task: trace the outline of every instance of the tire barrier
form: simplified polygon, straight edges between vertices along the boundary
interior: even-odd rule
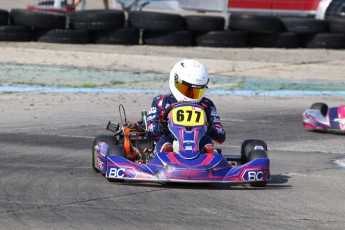
[[[64,43],[71,44],[85,44],[89,43],[88,35],[88,31],[84,30],[72,29],[74,30],[68,29],[54,29],[46,32],[39,36],[37,40],[38,42],[55,43],[59,43],[66,44]]]
[[[17,25],[24,26],[29,28],[44,29],[62,29],[66,27],[66,16],[56,13],[51,13],[45,12],[35,11],[24,9],[12,9],[10,12],[10,23],[13,25]]]
[[[300,38],[301,42],[301,47],[306,48],[313,48],[334,49],[345,49],[345,34],[339,33],[320,33],[316,34],[312,34],[303,36]]]
[[[91,32],[90,37],[90,42],[96,44],[101,44],[132,45],[139,45],[140,39],[140,30],[136,28],[118,28],[120,29],[113,30],[109,30],[95,31]]]
[[[155,31],[171,31],[180,30],[184,29],[184,19],[181,15],[175,14],[171,14],[154,12],[136,11],[132,11],[129,15],[129,25],[134,28],[150,30]]]
[[[223,30],[219,31],[212,31],[205,34],[200,35],[195,38],[196,45],[206,47],[224,47],[222,48],[235,47],[239,48],[242,47],[246,47],[248,46],[247,37],[247,32],[237,31],[226,30]]]
[[[327,19],[327,22],[329,26],[330,31],[333,33],[345,33],[345,18],[331,18]]]
[[[4,10],[0,9],[0,26],[4,25],[8,25],[9,21],[9,12],[6,10]]]
[[[84,10],[82,11],[75,11],[68,15],[69,21],[69,27],[74,29],[95,31],[102,30],[107,30],[114,29],[123,28],[125,24],[125,15],[123,11],[117,10]]]
[[[206,32],[223,30],[225,26],[225,21],[224,17],[216,16],[206,16],[192,15],[188,15],[184,17],[184,18],[186,26],[186,29],[191,31]]]
[[[282,27],[282,23],[281,21],[278,17],[272,16],[256,15],[246,14],[234,13],[230,15],[229,24],[229,28],[234,30],[238,30],[252,32],[268,33],[272,33],[279,32]]]
[[[156,31],[144,30],[143,33],[143,44],[149,45],[168,46],[191,46],[193,45],[193,41],[192,32],[187,30],[171,31],[168,32],[164,31]]]
[[[13,9],[9,11],[0,9],[0,41],[31,41],[55,43],[88,44],[150,45],[163,46],[197,46],[227,48],[236,47],[293,48],[345,49],[345,18],[340,17],[323,20],[308,18],[283,17],[240,13],[234,13],[229,16],[229,25],[225,29],[225,18],[221,16],[197,15],[188,15],[184,16],[177,14],[142,11],[131,11],[127,19],[124,12],[120,10],[88,10],[78,11],[67,14],[62,14],[24,9]]]
[[[250,33],[248,37],[248,46],[251,47],[276,48],[297,48],[300,46],[299,42],[299,38],[297,34],[292,32],[278,32],[274,33]]]
[[[31,30],[26,27],[22,26],[10,25],[3,25],[5,26],[0,26],[0,41],[4,41],[21,42],[28,42],[32,40],[32,34]]]
[[[293,32],[301,34],[301,33],[305,34],[316,33],[320,33],[327,32],[328,30],[328,26],[327,21],[315,19],[313,18],[281,18],[281,22],[282,21],[286,31]]]

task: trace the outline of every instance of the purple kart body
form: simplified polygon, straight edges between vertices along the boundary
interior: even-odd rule
[[[269,159],[257,159],[240,166],[234,166],[229,164],[222,154],[201,154],[196,158],[192,160],[187,160],[183,158],[177,153],[169,152],[171,153],[163,152],[155,155],[151,161],[146,164],[137,164],[122,157],[116,156],[109,156],[105,159],[105,166],[104,171],[106,178],[119,179],[124,179],[144,181],[163,182],[205,183],[236,183],[245,182],[266,181],[270,179],[269,164]]]
[[[94,168],[103,174],[110,180],[125,180],[146,181],[162,183],[168,182],[191,183],[248,183],[253,186],[258,187],[263,187],[270,178],[270,171],[269,169],[270,161],[267,156],[267,146],[263,141],[257,140],[247,140],[243,146],[241,155],[224,155],[220,153],[210,154],[201,154],[199,148],[199,142],[201,138],[207,132],[207,124],[205,112],[202,107],[196,104],[178,104],[171,109],[168,124],[169,130],[175,135],[179,148],[174,152],[161,152],[156,154],[145,163],[139,163],[117,155],[115,156],[108,154],[111,147],[105,142],[99,142],[96,147],[94,153]]]
[[[338,130],[345,131],[345,106],[332,107],[330,108],[324,103],[314,103],[310,108],[304,111],[303,116],[303,127],[309,130]]]

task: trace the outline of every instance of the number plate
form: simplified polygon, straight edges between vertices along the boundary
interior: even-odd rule
[[[174,108],[172,111],[172,122],[178,125],[189,126],[197,126],[204,125],[205,121],[205,114],[204,112],[201,108],[192,106],[182,106],[180,107]]]

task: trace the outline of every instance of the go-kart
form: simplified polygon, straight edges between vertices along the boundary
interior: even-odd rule
[[[201,153],[199,147],[199,142],[201,138],[207,131],[207,121],[205,113],[202,107],[197,104],[182,103],[169,107],[165,112],[162,120],[166,120],[168,128],[175,137],[176,141],[173,152],[159,152],[153,155],[154,141],[147,135],[147,113],[143,111],[141,120],[131,123],[125,119],[120,127],[119,123],[109,122],[106,129],[115,133],[112,135],[104,135],[98,136],[94,139],[92,149],[92,166],[95,171],[102,174],[110,181],[122,181],[126,180],[165,183],[169,182],[186,183],[247,183],[254,187],[264,187],[270,178],[269,161],[267,153],[267,146],[264,141],[253,139],[244,141],[242,145],[240,155],[223,155],[219,149],[213,154]],[[125,116],[124,107],[120,105],[124,114]],[[121,120],[123,119],[120,110]]]
[[[345,130],[345,106],[331,107],[330,109],[327,104],[319,102],[311,105],[310,109],[308,109],[303,112],[303,127],[309,130],[321,131],[332,130]]]

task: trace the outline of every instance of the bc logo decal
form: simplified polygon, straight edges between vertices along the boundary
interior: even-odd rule
[[[243,175],[243,180],[250,181],[260,181],[264,180],[264,172],[260,170],[259,171],[255,170],[247,170]]]
[[[133,168],[122,168],[112,167],[110,168],[109,168],[107,173],[107,177],[112,178],[126,178],[126,177],[130,178],[134,178],[136,177],[136,173]]]

